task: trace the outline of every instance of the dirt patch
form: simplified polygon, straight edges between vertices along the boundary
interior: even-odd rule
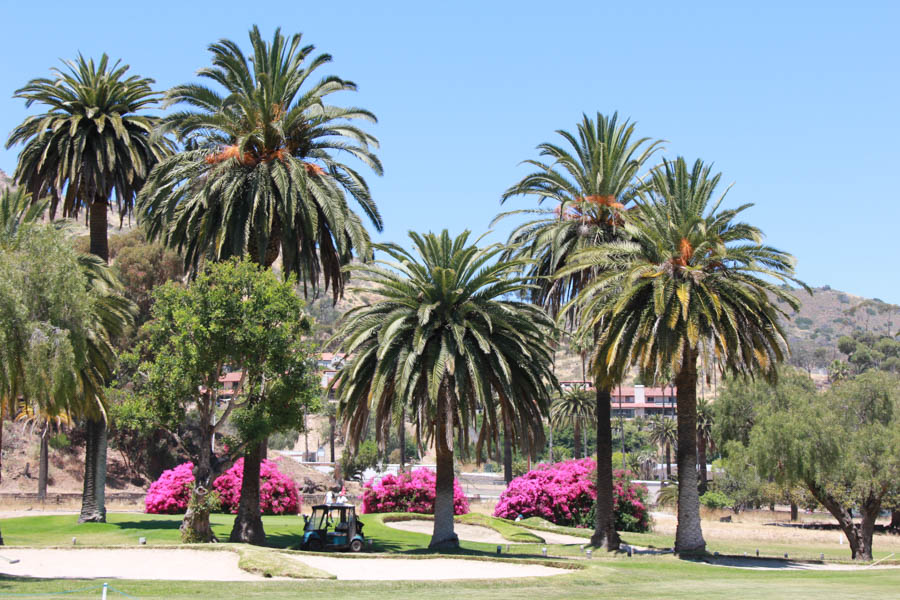
[[[311,555],[307,556],[284,555],[304,563],[308,566],[334,574],[338,580],[418,580],[496,579],[551,576],[570,572],[565,569],[535,565],[508,563],[497,561],[480,561],[442,558],[417,560],[386,558],[341,558]]]
[[[268,579],[242,570],[238,566],[239,557],[237,553],[228,551],[208,551],[176,549],[25,549],[7,548],[2,551],[2,558],[20,561],[12,565],[0,558],[0,574],[42,578],[101,578],[163,580],[236,581],[260,581]]]

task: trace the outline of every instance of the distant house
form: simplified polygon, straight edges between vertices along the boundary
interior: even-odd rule
[[[676,397],[677,388],[673,387],[660,388],[656,387],[646,387],[641,385],[633,386],[618,386],[611,392],[611,416],[629,418],[659,415],[675,415]],[[594,390],[592,382],[578,381],[563,381],[559,383],[564,390],[580,387],[590,390]]]
[[[344,365],[346,361],[346,355],[342,353],[321,353],[316,361],[317,367],[317,372],[320,377],[320,384],[323,390],[328,388],[332,380],[338,372]],[[224,400],[229,399],[240,393],[239,387],[242,376],[242,371],[227,371],[218,379],[221,385],[219,392],[219,397]]]

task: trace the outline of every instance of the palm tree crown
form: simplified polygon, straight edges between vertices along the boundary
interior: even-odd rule
[[[568,425],[572,425],[574,429],[575,445],[575,456],[580,457],[583,448],[581,434],[583,425],[588,425],[594,420],[596,409],[594,396],[590,391],[578,386],[570,390],[567,390],[553,401],[550,410],[551,424],[558,427]]]
[[[526,452],[543,446],[542,418],[547,415],[549,400],[548,383],[557,386],[552,370],[552,352],[548,344],[554,323],[539,308],[504,298],[529,287],[509,274],[521,267],[518,261],[495,261],[504,248],[496,244],[482,249],[468,243],[468,231],[453,240],[446,231],[438,235],[409,233],[417,256],[393,244],[375,246],[392,260],[351,266],[354,273],[375,286],[373,292],[383,297],[378,302],[353,309],[344,316],[336,334],[350,360],[335,378],[341,411],[353,444],[363,436],[370,415],[374,414],[377,436],[383,442],[390,426],[393,406],[399,403],[409,409],[420,443],[434,439],[437,456],[437,494],[433,546],[454,541],[452,519],[453,429],[462,429],[464,449],[468,444],[468,433],[479,411],[485,420],[476,446],[479,452],[488,438],[497,443],[501,425],[497,415],[508,417],[514,435]]]
[[[14,178],[37,198],[49,193],[52,198],[50,209],[54,215],[61,198],[63,216],[77,216],[81,207],[100,201],[104,206],[113,192],[121,215],[131,210],[134,198],[154,164],[169,151],[169,143],[163,138],[152,134],[158,118],[143,111],[156,107],[161,95],[151,89],[152,79],[127,74],[129,67],[117,61],[111,64],[105,53],[97,63],[80,55],[75,61],[64,61],[66,69],[52,69],[55,78],[36,78],[15,92],[15,97],[25,99],[27,108],[37,104],[47,108],[44,112],[27,117],[9,136],[7,148],[24,143]]]
[[[250,31],[252,54],[246,57],[237,44],[227,39],[211,45],[212,66],[199,70],[199,76],[216,84],[222,91],[200,84],[179,85],[168,92],[166,105],[181,104],[189,107],[165,118],[164,127],[185,144],[185,150],[164,161],[155,169],[139,201],[151,237],[158,237],[185,254],[186,265],[195,268],[204,257],[219,260],[247,252],[258,263],[270,266],[281,251],[284,269],[315,286],[322,274],[327,288],[331,284],[337,297],[343,289],[340,267],[349,261],[353,248],[363,255],[369,254],[369,237],[358,215],[349,208],[345,195],[350,194],[379,232],[383,225],[364,178],[352,168],[334,157],[339,151],[351,155],[381,175],[382,167],[372,148],[378,146],[375,138],[352,123],[357,120],[376,122],[373,113],[357,107],[342,108],[324,103],[330,94],[357,89],[354,83],[330,75],[314,81],[317,70],[332,59],[327,53],[312,57],[313,45],[302,46],[300,33],[287,39],[277,29],[270,44],[263,40],[257,26]]]

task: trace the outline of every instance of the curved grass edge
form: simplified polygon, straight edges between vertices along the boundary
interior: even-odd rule
[[[476,513],[469,513],[455,516],[454,520],[458,523],[484,527],[488,528],[498,533],[506,540],[517,543],[546,543],[543,538],[507,520]],[[382,513],[382,522],[387,523],[408,520],[433,520],[433,515],[416,513]],[[378,514],[373,512],[372,516]]]

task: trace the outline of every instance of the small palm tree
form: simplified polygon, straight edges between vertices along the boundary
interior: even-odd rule
[[[226,39],[210,45],[213,66],[199,70],[199,76],[218,85],[221,90],[197,84],[178,85],[168,92],[165,103],[190,107],[164,118],[163,130],[173,132],[186,148],[157,165],[140,196],[138,205],[151,238],[158,238],[184,254],[186,266],[195,269],[203,259],[221,260],[247,253],[256,263],[271,267],[280,253],[284,270],[316,288],[322,277],[326,290],[331,285],[335,299],[343,292],[342,268],[354,250],[366,257],[369,253],[369,236],[359,216],[348,206],[347,196],[351,196],[374,227],[381,232],[382,221],[363,176],[336,156],[341,153],[354,157],[381,175],[383,167],[373,151],[378,141],[353,123],[360,120],[375,122],[374,114],[358,107],[343,108],[325,103],[333,93],[356,90],[356,84],[331,75],[316,79],[319,69],[331,61],[329,54],[313,55],[314,45],[301,46],[301,33],[286,39],[278,29],[268,44],[255,25],[250,32],[252,55],[246,57],[235,42]]]
[[[552,427],[571,425],[574,430],[575,458],[581,458],[584,454],[586,443],[582,444],[582,424],[588,424],[593,422],[595,415],[595,401],[592,393],[581,386],[574,386],[573,388],[564,392],[552,403],[550,413]]]
[[[475,448],[479,459],[484,445],[499,444],[500,416],[504,415],[523,452],[535,454],[544,446],[542,419],[548,415],[549,385],[559,388],[552,371],[552,351],[548,344],[554,328],[552,320],[536,306],[507,299],[529,287],[511,274],[522,267],[519,261],[496,261],[505,248],[496,244],[482,249],[468,243],[468,231],[453,240],[445,229],[441,234],[411,235],[414,254],[392,243],[375,246],[390,259],[348,267],[358,278],[375,286],[365,290],[382,298],[374,303],[354,308],[343,316],[335,337],[350,358],[334,379],[342,418],[352,448],[364,437],[370,418],[374,418],[376,437],[382,446],[387,439],[396,404],[409,409],[419,445],[434,441],[437,473],[434,528],[430,547],[458,546],[453,524],[454,429],[460,430],[462,452],[469,446],[469,431],[475,424],[478,411],[484,420]]]
[[[39,467],[38,480],[38,500],[46,499],[49,474],[49,442],[51,433],[55,429],[58,433],[64,428],[73,424],[67,412],[56,412],[52,414],[45,409],[35,404],[24,402],[20,406],[14,420],[23,423],[27,428],[30,424],[32,433],[37,428],[40,433]]]
[[[563,130],[556,131],[563,140],[563,144],[543,143],[537,147],[542,159],[524,161],[535,169],[505,192],[501,201],[520,195],[536,198],[539,207],[502,213],[497,219],[526,214],[534,216],[510,233],[509,241],[511,248],[506,255],[529,259],[522,271],[535,286],[530,293],[532,302],[544,307],[551,315],[560,316],[564,305],[579,294],[599,271],[592,267],[569,271],[564,277],[558,277],[558,272],[577,251],[622,238],[623,215],[641,188],[640,171],[663,143],[635,136],[635,124],[628,121],[620,122],[617,113],[610,117],[598,113],[595,120],[585,115],[574,134]],[[606,361],[592,361],[596,397],[597,461],[595,530],[591,544],[617,550],[620,542],[615,527],[613,490],[611,413],[610,402],[612,388],[621,378],[621,373],[606,370]],[[594,347],[597,333],[592,330],[578,337],[582,345]],[[561,315],[572,324],[580,322],[578,311],[567,311]]]
[[[698,160],[690,169],[682,157],[654,171],[647,196],[628,217],[626,227],[631,241],[585,250],[561,274],[594,268],[602,272],[577,300],[586,318],[582,327],[606,326],[597,353],[609,362],[632,362],[657,379],[671,366],[677,391],[679,503],[675,550],[682,552],[702,551],[705,547],[700,521],[696,466],[696,431],[697,364],[700,353],[718,358],[716,367],[750,375],[760,373],[771,379],[777,376],[776,365],[785,358],[788,348],[780,319],[787,316],[776,301],[795,311],[799,304],[787,284],[806,286],[793,277],[793,257],[761,243],[761,230],[734,220],[748,205],[726,210],[720,208],[724,195],[715,196],[721,175],[711,175],[710,168]]]
[[[677,447],[678,438],[677,427],[675,421],[662,415],[655,415],[651,418],[649,427],[650,437],[650,441],[663,451],[665,455],[666,465],[666,476],[667,480],[672,480],[671,463],[671,451],[673,447]]]
[[[707,490],[708,486],[707,473],[707,450],[714,450],[714,445],[712,437],[712,433],[714,422],[714,414],[710,402],[704,398],[700,398],[697,402],[697,459],[699,466],[700,479],[699,490],[700,495],[704,494]]]

